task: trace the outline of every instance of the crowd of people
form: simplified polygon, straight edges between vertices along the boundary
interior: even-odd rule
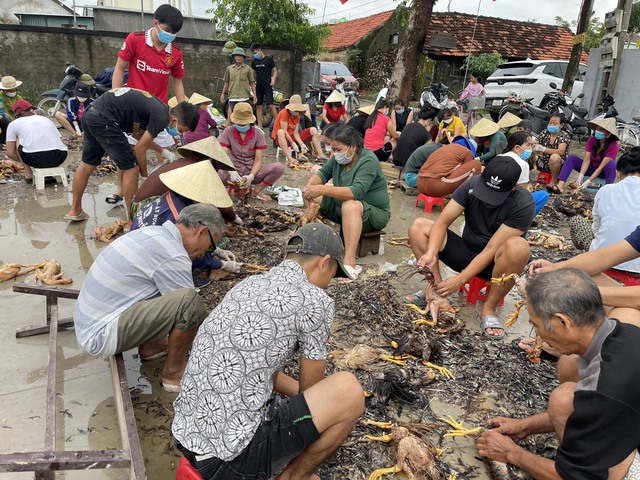
[[[476,442],[480,456],[518,466],[535,478],[640,478],[639,435],[633,425],[640,419],[640,400],[635,390],[636,339],[640,340],[640,287],[625,287],[612,280],[610,272],[640,276],[639,147],[620,154],[614,119],[594,119],[589,124],[595,134],[587,141],[584,158],[569,154],[571,138],[563,129],[565,118],[555,114],[537,138],[532,137],[530,124],[512,115],[497,122],[484,118],[468,131],[455,110],[410,109],[404,101],[384,99],[349,116],[341,93],[333,92],[322,109],[320,129],[305,123],[308,108],[296,94],[277,112],[272,95],[278,68],[259,44],[251,44],[251,64],[244,49],[228,41],[223,50],[230,58],[220,99],[226,106],[228,123],[222,131],[207,111],[212,99],[195,92],[187,99],[183,83],[185,69],[179,47],[173,42],[183,23],[178,9],[164,4],[156,10],[151,29],[128,35],[118,56],[111,90],[92,100],[89,79],[78,83],[65,113],[55,116],[61,125],[83,142],[82,157],[73,178],[71,207],[65,218],[75,223],[88,219],[81,201],[90,176],[106,154],[118,165],[119,189],[105,200],[113,204],[124,198],[129,232],[103,249],[87,273],[73,314],[78,342],[88,354],[105,357],[137,347],[142,362],[167,356],[159,377],[165,391],[177,393],[172,431],[176,446],[204,479],[225,478],[317,479],[316,468],[344,443],[364,410],[365,393],[354,375],[343,371],[326,377],[327,343],[334,318],[334,300],[324,291],[333,278],[354,282],[362,272],[356,253],[362,233],[381,231],[391,221],[392,209],[382,163],[389,161],[399,168],[408,190],[449,200],[437,218],[418,216],[408,227],[408,239],[418,265],[433,271],[434,284],[405,297],[406,302],[425,307],[433,296],[449,297],[474,278],[506,280],[492,286],[476,317],[480,330],[489,342],[505,337],[506,325],[497,308],[514,284],[510,274],[527,275],[526,303],[532,325],[547,348],[557,353],[559,386],[551,393],[547,412],[527,418],[494,417]],[[314,205],[336,228],[316,221],[300,227],[287,238],[285,259],[269,271],[244,278],[209,312],[197,290],[210,282],[195,275],[194,270],[223,270],[235,275],[243,265],[232,251],[221,247],[228,229],[243,224],[227,191],[228,185],[247,190],[256,200],[271,201],[266,189],[282,179],[286,165],[266,161],[267,136],[261,127],[265,104],[274,118],[271,139],[290,165],[296,165],[300,154],[313,152],[317,163],[301,192],[306,206]],[[561,194],[574,170],[582,191],[602,177],[607,184],[596,194],[592,240],[589,251],[559,263],[531,259],[526,234],[552,194]],[[11,76],[0,81],[0,122],[8,156],[25,164],[25,178],[32,181],[32,169],[62,165],[68,152],[52,122],[35,113],[35,107],[16,93],[21,83]],[[555,432],[560,442],[555,460],[537,457],[514,442],[531,434]],[[535,167],[552,175],[547,189],[535,191],[529,179]],[[138,60],[170,69],[131,70],[124,88],[124,70]],[[460,99],[481,94],[482,87],[475,73]],[[156,151],[163,164],[149,173],[146,150]],[[300,362],[297,380],[283,372],[292,358]],[[166,147],[180,137],[179,159]],[[460,234],[451,225],[464,214],[465,222]],[[455,273],[443,277],[440,261]],[[170,78],[175,99],[167,98]]]

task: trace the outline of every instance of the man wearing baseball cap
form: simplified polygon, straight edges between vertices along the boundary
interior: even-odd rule
[[[435,222],[423,217],[415,219],[409,228],[409,240],[418,263],[432,269],[436,281],[435,292],[445,297],[455,293],[475,276],[488,280],[513,273],[521,274],[529,260],[530,248],[524,236],[534,217],[535,203],[528,190],[516,187],[522,169],[511,157],[497,155],[487,166],[481,174],[470,178],[457,189],[442,213]],[[502,285],[493,285],[487,299],[478,315],[482,332],[487,338],[496,339],[504,337],[505,324],[496,314],[495,309],[514,284],[510,281]],[[461,236],[449,230],[449,226],[464,212],[465,225]],[[445,280],[441,277],[438,259],[459,274]],[[409,302],[425,305],[425,291],[420,291],[406,297]]]
[[[323,291],[334,276],[348,276],[341,264],[345,249],[339,235],[327,225],[312,222],[300,228],[287,243],[285,260],[267,273],[249,277],[234,287],[204,321],[196,336],[181,386],[181,392],[174,404],[175,414],[172,430],[178,448],[204,479],[218,477],[227,479],[264,478],[300,479],[311,478],[317,467],[330,456],[349,434],[364,408],[364,393],[355,376],[348,372],[339,372],[325,378],[326,344],[333,319],[334,301]],[[299,352],[300,358],[299,382],[286,375],[280,369]]]

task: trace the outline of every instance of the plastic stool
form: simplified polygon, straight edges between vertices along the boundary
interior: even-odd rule
[[[202,476],[198,472],[183,455],[180,460],[178,468],[176,474],[176,480],[202,480]]]
[[[540,183],[549,184],[552,178],[552,176],[550,172],[544,172],[540,171],[536,181]]]
[[[239,196],[242,197],[247,194],[247,192],[252,195],[252,185],[251,185],[247,188],[240,189],[239,187],[235,185],[229,184],[227,189],[229,196],[235,197]]]
[[[464,292],[467,296],[467,303],[476,305],[479,299],[485,301],[488,297],[489,293],[491,289],[491,283],[488,281],[479,277],[473,277],[468,283],[460,287],[459,291]],[[501,299],[500,306],[504,306],[504,299]],[[482,295],[481,291],[486,288],[486,293]]]
[[[64,167],[60,166],[59,167],[47,168],[46,169],[40,168],[32,168],[34,177],[34,182],[33,182],[37,189],[41,190],[45,188],[45,177],[60,177],[62,185],[66,187],[68,185],[66,173]]]
[[[606,275],[612,278],[620,281],[626,286],[636,286],[640,285],[640,277],[636,277],[619,270],[610,269],[603,272]]]
[[[434,197],[428,196],[424,194],[419,194],[416,199],[415,206],[417,208],[421,200],[424,204],[424,213],[431,213],[434,205],[440,205],[442,210],[444,208],[445,202],[443,197]]]

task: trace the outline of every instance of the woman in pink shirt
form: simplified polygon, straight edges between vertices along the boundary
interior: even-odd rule
[[[212,132],[217,138],[218,134],[218,130],[216,121],[210,115],[207,108],[214,101],[197,93],[194,93],[189,100],[189,102],[197,106],[199,110],[200,117],[196,129],[192,132],[185,132],[183,135],[184,144],[188,144],[200,140],[204,139],[210,136]]]
[[[396,140],[400,135],[389,117],[390,105],[385,99],[380,99],[376,105],[374,111],[368,118],[365,125],[364,147],[373,151],[379,161],[387,161],[396,145]]]

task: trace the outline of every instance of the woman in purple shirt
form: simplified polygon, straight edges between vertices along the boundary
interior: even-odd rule
[[[207,138],[211,135],[210,129],[215,136],[218,137],[218,130],[216,121],[210,115],[207,108],[212,102],[212,100],[204,96],[194,92],[188,101],[197,106],[200,115],[197,127],[193,132],[185,132],[183,135],[184,145]]]
[[[552,193],[562,193],[566,182],[573,170],[579,171],[578,182],[580,190],[587,188],[596,177],[604,178],[607,184],[614,183],[616,178],[616,160],[619,150],[619,144],[617,133],[616,122],[614,118],[601,118],[589,122],[588,126],[595,131],[593,136],[586,143],[584,160],[576,155],[570,155],[566,160],[558,177],[558,185],[546,187]],[[589,176],[585,181],[584,175]]]

